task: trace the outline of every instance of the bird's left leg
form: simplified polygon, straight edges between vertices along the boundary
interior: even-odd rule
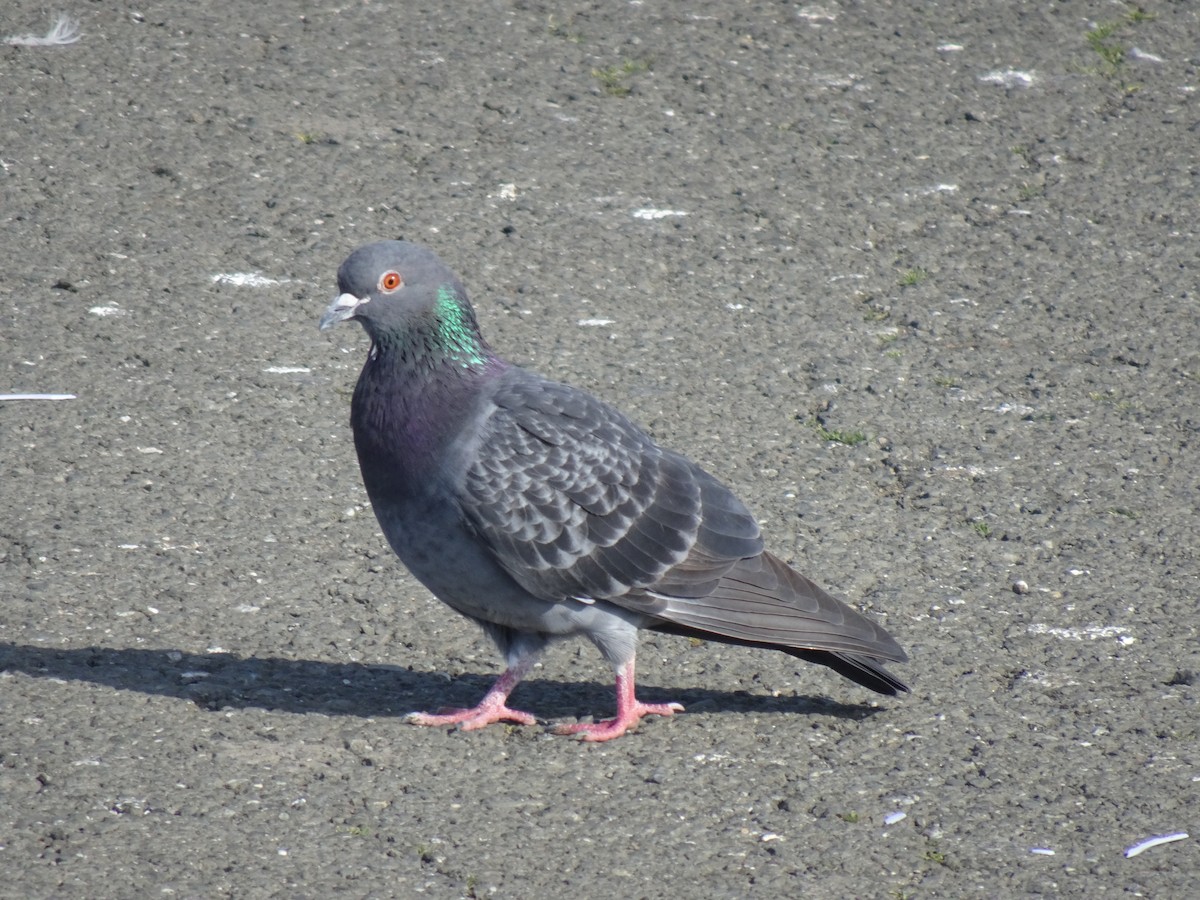
[[[602,742],[619,737],[646,715],[670,716],[684,707],[676,702],[648,704],[637,700],[635,694],[634,657],[630,658],[615,670],[617,713],[614,718],[598,722],[556,726],[553,730],[556,734],[579,735],[583,741]]]

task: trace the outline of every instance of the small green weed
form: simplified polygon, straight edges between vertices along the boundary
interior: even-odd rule
[[[1133,401],[1121,398],[1112,392],[1103,392],[1095,391],[1089,392],[1088,396],[1095,402],[1107,406],[1119,414],[1126,414],[1130,412],[1134,409],[1134,405]]]
[[[1108,21],[1099,23],[1092,29],[1086,33],[1086,40],[1090,47],[1101,59],[1101,73],[1109,77],[1114,76],[1124,64],[1127,50],[1124,45],[1113,39],[1114,35],[1123,24],[1119,21]]]
[[[572,27],[573,25],[574,17],[572,16],[565,22],[560,21],[555,15],[551,14],[547,20],[547,30],[550,35],[564,39],[572,43],[581,43],[583,39],[582,33]]]
[[[818,436],[824,440],[843,444],[849,446],[855,446],[868,440],[866,434],[860,430],[852,430],[830,429],[825,426],[814,417],[806,423],[815,430]]]
[[[611,96],[626,96],[631,92],[630,81],[634,75],[650,70],[650,64],[648,60],[625,60],[622,64],[592,70],[592,76],[596,78],[604,92]]]
[[[1021,201],[1029,201],[1044,195],[1045,191],[1044,186],[1033,182],[1023,182],[1018,189],[1018,196]]]
[[[1131,93],[1137,90],[1136,85],[1125,82],[1123,76],[1130,48],[1120,37],[1122,32],[1155,20],[1157,16],[1138,6],[1127,11],[1122,19],[1109,20],[1097,23],[1095,27],[1086,32],[1085,39],[1089,47],[1099,58],[1099,66],[1091,71],[1108,79],[1119,82],[1124,93]]]

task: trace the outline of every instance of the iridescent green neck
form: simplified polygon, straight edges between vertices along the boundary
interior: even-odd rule
[[[472,314],[462,303],[452,285],[443,285],[438,289],[435,310],[437,326],[437,340],[447,359],[465,368],[479,367],[486,363],[485,345]]]

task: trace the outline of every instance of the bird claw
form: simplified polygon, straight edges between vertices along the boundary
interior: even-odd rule
[[[537,719],[530,713],[511,709],[505,705],[482,703],[474,708],[440,708],[437,713],[411,712],[403,717],[404,721],[410,724],[429,726],[457,725],[460,730],[467,731],[476,730],[498,722],[506,721],[526,725],[537,725]]]
[[[598,722],[559,725],[550,730],[556,735],[576,735],[580,740],[588,742],[605,742],[621,736],[638,723],[641,718],[647,715],[672,716],[677,712],[682,712],[684,707],[678,702],[648,704],[638,701],[632,707],[619,711],[616,717]]]

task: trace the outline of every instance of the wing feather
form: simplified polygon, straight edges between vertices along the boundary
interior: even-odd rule
[[[537,596],[553,600],[579,596],[615,599],[635,590],[648,589],[683,565],[687,581],[714,581],[738,561],[763,549],[755,520],[731,492],[684,457],[662,449],[616,409],[583,392],[515,368],[499,382],[492,399],[495,409],[483,424],[480,443],[466,472],[460,499],[465,516],[501,564],[521,585]]]

